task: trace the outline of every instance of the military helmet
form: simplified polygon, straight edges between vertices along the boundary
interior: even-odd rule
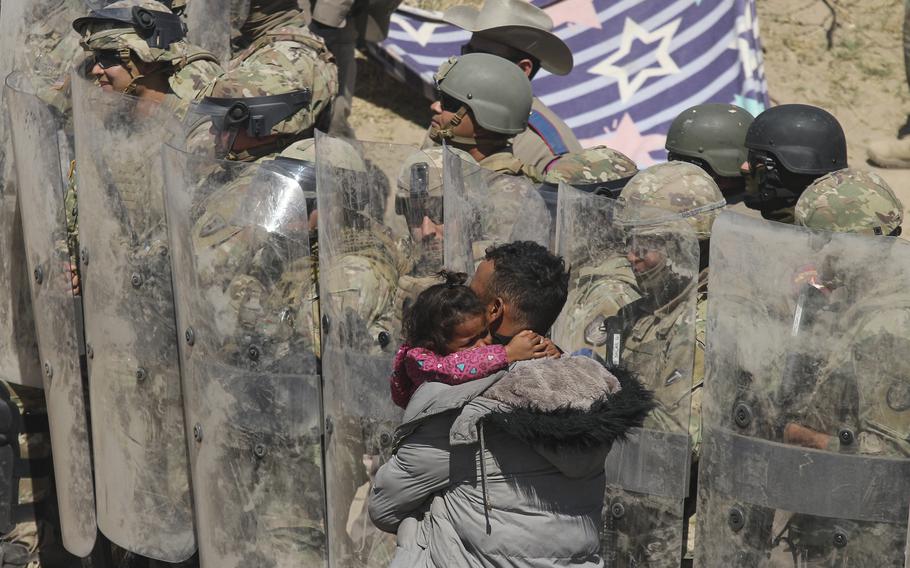
[[[748,150],[765,152],[774,156],[787,171],[797,174],[812,175],[818,176],[847,167],[847,151],[845,135],[840,124],[834,116],[819,107],[802,104],[787,104],[770,108],[761,113],[751,124],[746,135],[745,145]]]
[[[472,53],[450,59],[440,67],[435,76],[437,86],[442,95],[452,98],[471,110],[477,124],[490,132],[511,136],[521,133],[526,129],[532,103],[532,95],[530,83],[522,70],[512,62],[497,56],[483,53]]]
[[[630,205],[642,205],[684,216],[693,228],[699,240],[709,239],[714,220],[726,203],[725,199],[713,179],[702,169],[686,162],[669,162],[653,166],[638,173],[624,186],[619,199]]]
[[[797,224],[810,228],[841,232],[892,235],[902,224],[903,206],[886,182],[877,174],[857,169],[847,168],[826,175],[818,179],[806,189],[795,206],[794,216]]]
[[[183,56],[182,51],[173,49],[172,45],[185,40],[186,28],[180,17],[172,12],[165,4],[152,0],[120,0],[101,8],[92,10],[87,16],[78,18],[73,21],[73,29],[82,36],[81,44],[84,49],[92,51],[118,51],[122,60],[128,61],[130,52],[134,53],[139,59],[147,63],[170,62]]]
[[[698,161],[703,161],[718,175],[724,177],[739,178],[741,174],[741,167],[748,157],[744,144],[747,132],[754,119],[750,113],[740,107],[729,104],[709,103],[692,107],[679,114],[670,126],[665,146],[672,160],[689,158]]]
[[[553,186],[563,183],[571,185],[579,189],[615,199],[630,178],[639,172],[634,161],[621,152],[601,145],[560,156],[550,165],[544,178],[544,183]]]
[[[262,63],[248,63],[223,74],[204,89],[202,101],[195,106],[196,112],[210,117],[216,129],[223,132],[245,130],[250,137],[261,138],[274,134],[300,137],[312,130],[323,108],[312,108],[313,92],[311,88],[305,88],[300,76],[294,68]]]

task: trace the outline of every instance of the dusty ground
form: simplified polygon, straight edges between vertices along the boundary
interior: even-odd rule
[[[839,118],[847,134],[851,165],[865,167],[865,146],[872,139],[894,136],[910,112],[910,97],[904,71],[901,32],[903,17],[903,0],[828,0],[837,15],[832,34],[832,48],[828,49],[827,33],[832,24],[832,13],[822,0],[756,0],[765,52],[765,69],[773,103],[802,102],[822,106]],[[377,63],[361,57],[358,62],[360,75],[354,107],[354,125],[360,138],[419,144],[429,119],[427,100],[385,75]],[[910,206],[910,170],[876,170],[884,176],[906,204]],[[458,2],[451,0],[411,0],[410,4],[432,9],[438,9]]]

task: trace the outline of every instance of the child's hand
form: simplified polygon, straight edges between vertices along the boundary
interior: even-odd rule
[[[516,361],[540,358],[546,356],[547,345],[543,337],[532,331],[528,330],[524,330],[515,335],[505,348],[508,361],[511,363]]]
[[[548,358],[561,358],[562,353],[556,345],[548,338],[544,338],[545,352],[545,356]]]

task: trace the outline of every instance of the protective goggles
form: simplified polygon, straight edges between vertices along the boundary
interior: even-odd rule
[[[206,97],[197,106],[197,111],[210,117],[215,128],[221,132],[245,130],[250,136],[258,138],[268,136],[274,127],[303,109],[309,107],[312,98],[310,89],[303,89],[283,94],[239,99],[235,98],[226,98]]]
[[[425,217],[435,224],[440,225],[444,224],[444,218],[443,197],[419,196],[403,197],[397,196],[395,200],[395,210],[397,214],[404,216],[408,226],[413,227],[421,225]]]
[[[118,51],[112,50],[97,50],[90,53],[87,63],[89,69],[95,65],[97,65],[103,69],[108,69],[115,66],[122,65],[124,63]]]
[[[83,36],[86,27],[93,24],[116,23],[125,24],[132,27],[139,36],[152,48],[167,49],[175,42],[183,40],[186,36],[186,28],[179,16],[170,12],[161,12],[135,6],[131,8],[105,8],[91,11],[89,15],[73,20],[73,29]]]

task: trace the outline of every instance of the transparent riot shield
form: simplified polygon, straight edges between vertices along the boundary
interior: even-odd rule
[[[550,245],[552,220],[546,201],[533,183],[526,178],[494,172],[486,169],[446,146],[444,152],[444,166],[443,171],[445,202],[445,263],[447,268],[471,274],[483,258],[487,248],[504,243],[527,240],[536,242],[546,247]]]
[[[87,348],[99,527],[112,542],[128,550],[154,559],[175,562],[185,560],[196,551],[180,378],[167,229],[165,225],[161,144],[180,129],[165,109],[152,102],[103,91],[95,85],[74,77],[73,87],[78,215],[85,329]]]
[[[698,241],[684,218],[561,185],[558,193],[557,250],[571,269],[568,301],[553,329],[553,339],[566,353],[589,348],[610,367],[623,367],[634,373],[654,394],[658,407],[649,415],[642,429],[636,429],[625,442],[615,445],[606,461],[607,483],[604,514],[603,553],[607,567],[656,566],[679,567],[683,550],[684,500],[688,493],[690,455],[688,431],[695,346],[695,309],[699,254]]]
[[[25,257],[8,117],[6,112],[0,112],[0,380],[39,388],[43,386],[37,349],[37,341],[33,321]],[[21,51],[20,43],[27,11],[27,2],[5,2],[0,10],[0,74],[4,77],[12,71]],[[9,511],[1,511],[0,521],[5,521]]]
[[[224,0],[190,0],[186,7],[187,39],[190,43],[197,45],[209,51],[218,57],[220,61],[225,62],[231,58],[230,41],[232,36],[230,11],[225,9]]]
[[[321,402],[314,320],[316,297],[316,260],[311,254],[306,198],[298,181],[255,163],[221,162],[169,148],[165,149],[166,198],[181,341],[180,346],[200,557],[202,568],[320,566],[326,564],[320,406]]]
[[[702,452],[699,468],[697,566],[903,566],[910,490],[910,374],[905,354],[910,346],[910,296],[905,285],[910,264],[910,244],[902,239],[818,232],[724,212],[716,221],[712,234]]]
[[[27,77],[14,72],[7,77],[4,96],[8,111],[14,150],[28,272],[32,275],[31,295],[43,372],[45,395],[55,470],[56,490],[63,544],[74,555],[85,557],[91,553],[97,532],[87,407],[81,368],[77,308],[74,295],[64,196],[66,192],[72,157],[72,125],[65,115],[42,101],[34,93],[38,91]]]
[[[442,198],[429,196],[407,202],[395,199],[402,166],[417,149],[405,146],[344,140],[319,133],[316,140],[320,271],[320,302],[322,315],[324,407],[326,434],[326,468],[330,565],[334,568],[386,568],[395,551],[395,536],[379,532],[370,521],[366,507],[371,481],[382,462],[390,456],[393,433],[403,413],[392,401],[388,380],[394,354],[400,342],[401,315],[404,305],[426,285],[435,281],[421,276],[441,270]]]

